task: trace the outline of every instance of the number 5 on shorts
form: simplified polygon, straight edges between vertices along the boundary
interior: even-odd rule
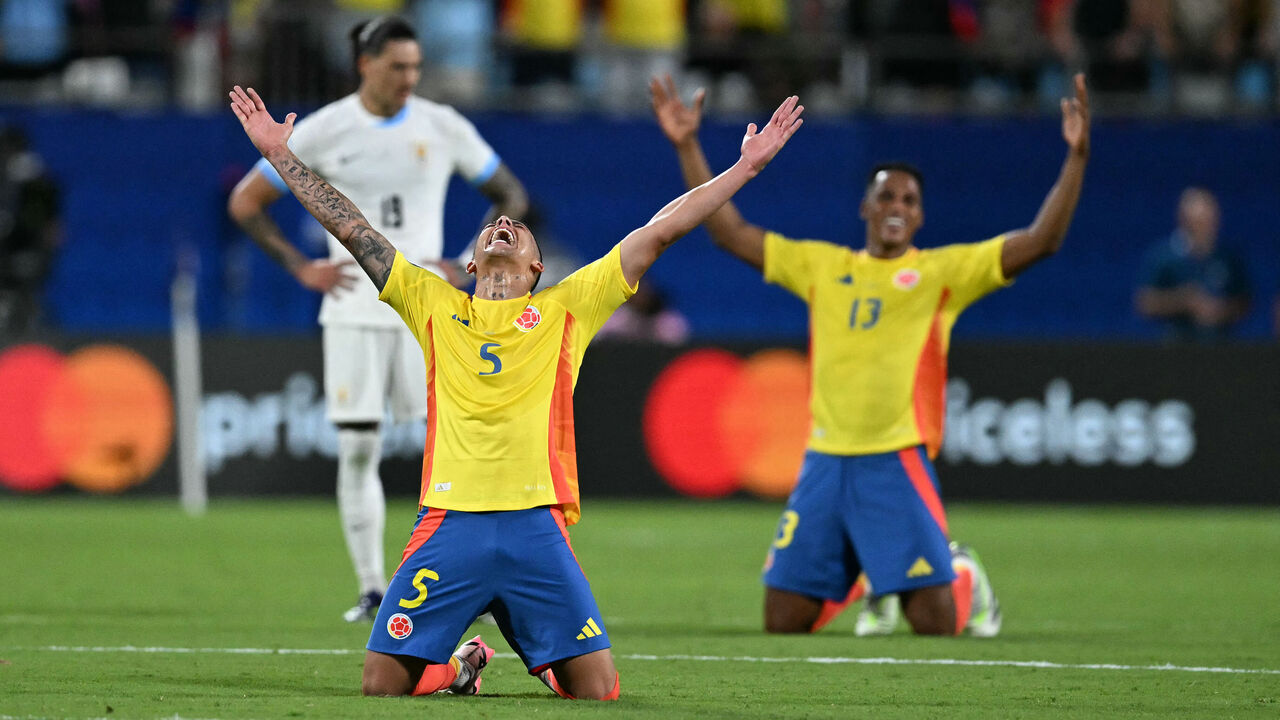
[[[794,537],[794,533],[799,521],[799,517],[798,513],[792,510],[785,510],[780,521],[778,536],[773,543],[773,547],[777,549],[781,549],[785,548],[791,544]]]
[[[398,603],[400,607],[408,609],[419,607],[427,598],[428,590],[423,580],[426,578],[435,581],[439,580],[438,574],[431,570],[422,567],[416,574],[412,582],[413,586],[419,590],[418,596],[412,599],[401,599]]]

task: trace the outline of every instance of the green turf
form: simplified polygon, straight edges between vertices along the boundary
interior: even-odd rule
[[[488,719],[600,714],[661,718],[950,717],[1277,717],[1280,713],[1280,674],[1238,674],[1130,669],[1045,668],[642,659],[639,655],[999,660],[1280,669],[1279,511],[1275,509],[1166,509],[956,505],[951,510],[952,532],[981,550],[1005,609],[1005,630],[997,639],[854,638],[850,613],[816,636],[772,637],[760,634],[758,571],[780,507],[753,503],[632,503],[589,501],[573,539],[604,613],[624,683],[622,703],[576,704],[555,699],[511,657],[498,657],[486,672],[482,698],[367,699],[357,696],[366,626],[348,626],[338,617],[356,594],[331,501],[215,502],[206,518],[189,521],[172,502],[4,498],[0,506],[0,718],[358,718],[456,714]],[[396,559],[412,517],[411,500],[391,502],[388,559]],[[200,649],[336,649],[345,655],[233,654]],[[121,646],[191,648],[197,652],[120,652]],[[481,629],[500,652],[510,652],[493,628]],[[117,648],[109,651],[57,651],[52,646]]]

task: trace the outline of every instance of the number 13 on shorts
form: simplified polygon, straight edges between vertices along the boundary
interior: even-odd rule
[[[439,577],[437,573],[427,568],[422,568],[417,573],[412,582],[413,586],[420,592],[415,598],[409,599],[400,599],[398,605],[403,608],[410,609],[419,607],[426,600],[428,593],[428,589],[424,583],[424,579],[429,579],[433,581],[438,581]]]

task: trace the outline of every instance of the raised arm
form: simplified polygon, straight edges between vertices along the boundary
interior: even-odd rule
[[[1013,278],[1036,262],[1054,253],[1060,248],[1071,222],[1080,194],[1089,152],[1090,110],[1084,74],[1077,74],[1074,79],[1075,98],[1061,100],[1063,117],[1062,132],[1069,149],[1057,180],[1049,192],[1031,226],[1007,233],[1001,259],[1003,272],[1006,278]]]
[[[230,94],[231,107],[253,144],[272,165],[304,207],[351,253],[380,291],[384,288],[396,252],[387,239],[371,227],[367,220],[351,201],[316,174],[292,153],[287,144],[297,114],[289,113],[282,124],[275,122],[257,93],[251,88],[246,92],[237,85]]]
[[[621,251],[623,272],[628,283],[636,283],[663,251],[718,210],[744,185],[764,168],[801,125],[803,106],[798,106],[798,97],[792,96],[779,106],[768,123],[758,132],[754,123],[748,125],[741,147],[741,155],[737,162],[723,173],[700,184],[665,206],[644,226],[630,233],[622,242]]]
[[[687,188],[694,188],[710,180],[712,173],[697,137],[705,94],[702,89],[695,93],[693,107],[686,106],[679,98],[672,76],[668,75],[664,79],[652,78],[650,85],[654,111],[661,129],[675,148],[684,180]],[[745,221],[732,202],[726,202],[704,222],[715,244],[758,269],[763,269],[765,229]]]

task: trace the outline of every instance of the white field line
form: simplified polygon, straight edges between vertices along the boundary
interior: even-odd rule
[[[769,657],[672,654],[668,655],[629,654],[616,656],[621,660],[638,661],[668,661],[778,663],[800,662],[818,664],[961,666],[970,667],[1006,667],[1040,669],[1185,672],[1202,673],[1280,675],[1280,669],[1195,666],[1182,666],[1170,664],[1138,665],[1107,663],[1062,663],[1046,661],[948,659],[944,658],[834,657]],[[254,655],[347,655],[364,654],[364,649],[282,648],[195,648],[144,646],[46,646],[34,648],[4,648],[0,649],[82,653],[238,654]],[[515,659],[519,657],[513,653],[497,653],[495,657]]]
[[[0,715],[0,720],[50,720],[50,715]],[[163,717],[157,717],[157,720],[216,720],[215,717],[184,717],[181,715],[166,715]],[[110,717],[87,717],[83,720],[111,720]]]

